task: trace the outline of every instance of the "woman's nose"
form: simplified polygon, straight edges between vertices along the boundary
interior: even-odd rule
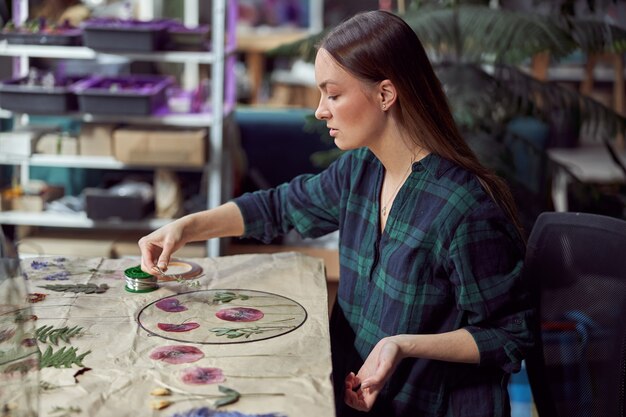
[[[315,112],[315,117],[319,120],[324,120],[329,118],[329,113],[327,109],[322,106],[322,104],[321,99]]]

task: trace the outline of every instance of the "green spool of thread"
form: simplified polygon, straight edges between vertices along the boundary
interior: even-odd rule
[[[127,269],[124,271],[126,282],[125,290],[134,293],[144,293],[153,291],[158,289],[157,279],[156,277],[141,270],[139,265]]]

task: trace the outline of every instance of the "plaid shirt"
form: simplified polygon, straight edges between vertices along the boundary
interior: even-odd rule
[[[302,175],[274,189],[247,194],[234,200],[242,212],[245,224],[245,236],[267,241],[294,228],[305,237],[316,237],[340,229],[340,279],[337,303],[331,318],[331,335],[336,399],[338,416],[359,415],[343,403],[343,380],[348,372],[357,371],[377,342],[387,336],[402,334],[434,334],[464,328],[472,334],[480,350],[480,365],[474,365],[410,358],[402,361],[379,396],[370,415],[385,416],[505,416],[510,414],[507,386],[509,373],[520,370],[523,353],[533,341],[527,322],[531,314],[531,303],[521,279],[524,246],[510,221],[481,187],[475,176],[451,162],[432,153],[413,165],[411,174],[396,196],[384,232],[380,233],[379,204],[384,167],[367,148],[346,153],[321,174]]]

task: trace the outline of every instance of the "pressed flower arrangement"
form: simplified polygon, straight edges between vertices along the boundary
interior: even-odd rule
[[[299,303],[277,294],[251,290],[199,290],[169,296],[150,303],[139,312],[138,319],[140,326],[150,334],[185,343],[215,344],[249,342],[281,336],[298,328],[304,323],[307,317],[306,311]]]

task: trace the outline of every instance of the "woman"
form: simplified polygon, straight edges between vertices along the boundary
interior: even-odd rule
[[[331,318],[331,336],[337,412],[339,416],[357,415],[356,409],[380,416],[502,416],[510,414],[507,391],[508,374],[519,370],[524,351],[532,344],[528,322],[531,312],[529,299],[520,278],[524,249],[511,197],[503,182],[481,166],[456,129],[440,85],[414,32],[399,18],[387,12],[375,11],[356,15],[330,32],[320,45],[315,64],[315,77],[322,95],[315,117],[325,120],[338,148],[349,151],[318,176],[304,175],[274,189],[248,194],[212,210],[182,218],[140,240],[143,270],[152,271],[155,266],[165,267],[172,253],[187,242],[221,236],[247,236],[267,241],[294,228],[303,236],[316,237],[340,229],[340,280],[337,302]]]

